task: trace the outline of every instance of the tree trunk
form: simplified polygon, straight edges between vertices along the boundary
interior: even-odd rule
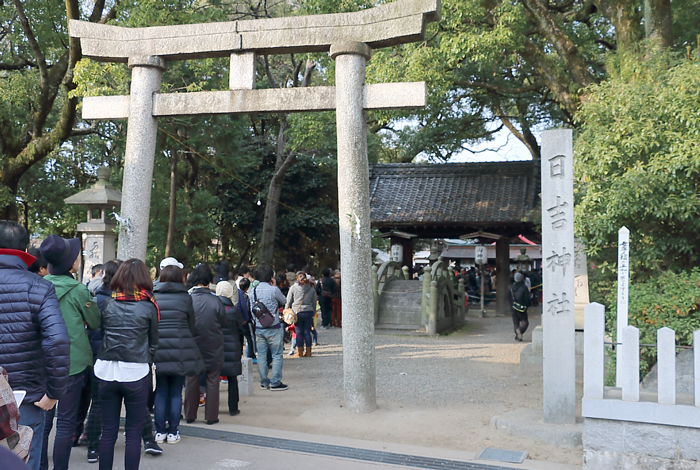
[[[672,29],[672,13],[670,0],[645,0],[644,5],[645,34],[646,38],[655,41],[659,46],[667,48],[672,46],[673,42]]]
[[[263,226],[257,264],[266,264],[271,265],[273,261],[275,241],[276,225],[277,216],[284,178],[288,169],[296,160],[296,154],[285,151],[287,141],[286,132],[288,124],[284,113],[280,117],[280,127],[277,144],[277,156],[274,174],[269,185],[264,217]],[[310,58],[307,62],[303,78],[300,87],[308,86],[312,72],[316,64]],[[270,71],[268,62],[266,62],[267,75],[272,85],[276,83]],[[295,66],[295,78],[297,78],[301,63]]]
[[[277,216],[284,178],[287,168],[291,165],[291,161],[282,171],[277,170],[272,178],[269,186],[263,222],[263,228],[260,248],[258,254],[258,264],[266,264],[271,265],[273,261]],[[293,156],[288,156],[287,159],[293,158]]]
[[[634,1],[626,0],[598,0],[596,3],[605,17],[611,21],[615,28],[615,33],[617,40],[617,51],[623,51],[628,49],[633,45],[641,38],[642,34],[640,23],[641,18]]]
[[[566,69],[576,85],[583,88],[595,83],[595,78],[584,61],[577,47],[562,28],[557,23],[550,13],[546,4],[539,0],[525,0],[523,4],[536,24],[540,33],[550,41],[553,49],[566,66]]]
[[[30,105],[34,108],[23,127],[22,131],[13,135],[0,131],[1,147],[6,148],[6,155],[0,155],[0,186],[5,186],[11,197],[8,205],[0,208],[0,218],[18,220],[18,209],[14,197],[16,196],[20,178],[35,164],[45,158],[64,143],[71,135],[77,132],[72,128],[77,119],[76,109],[79,102],[79,97],[66,98],[67,93],[75,88],[73,81],[73,71],[75,64],[83,57],[79,38],[67,38],[68,47],[65,53],[50,67],[36,35],[36,31],[26,15],[22,0],[13,0],[19,24],[24,31],[34,66],[40,78],[40,86],[36,101]],[[80,6],[78,0],[65,0],[66,20],[80,19]],[[99,0],[94,3],[90,18],[90,22],[100,20],[104,6],[104,0]],[[58,121],[47,129],[46,122],[51,112],[59,115]],[[54,106],[57,99],[63,100],[60,107]],[[105,19],[115,14],[113,8]],[[25,135],[30,135],[31,139],[25,140]]]
[[[177,150],[172,149],[171,152],[171,170],[170,193],[170,198],[169,219],[167,239],[165,251],[165,257],[169,257],[173,256],[173,248],[175,236],[175,232],[177,204],[177,162],[178,158]]]
[[[257,265],[266,264],[271,265],[273,261],[276,229],[276,222],[284,178],[288,169],[296,160],[296,154],[290,153],[285,153],[287,138],[285,134],[288,127],[286,115],[280,115],[280,128],[278,138],[278,144],[276,165],[275,172],[270,182],[266,203],[263,223],[263,227],[258,255]]]
[[[244,262],[251,246],[250,242],[247,242],[245,249],[244,249],[239,258],[238,263],[236,266],[236,270],[235,274],[237,274]]]

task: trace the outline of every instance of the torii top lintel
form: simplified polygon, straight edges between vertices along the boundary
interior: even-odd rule
[[[97,61],[127,62],[130,57],[147,56],[158,56],[166,60],[179,60],[226,56],[236,52],[251,51],[263,54],[317,52],[328,51],[333,43],[344,41],[353,41],[365,43],[373,49],[424,40],[426,23],[439,20],[441,7],[440,0],[400,0],[358,12],[184,25],[130,28],[73,20],[69,22],[70,37],[80,38],[83,55]]]

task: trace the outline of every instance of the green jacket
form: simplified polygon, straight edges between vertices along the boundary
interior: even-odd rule
[[[44,279],[48,280],[54,284],[63,318],[67,328],[70,339],[70,368],[69,375],[74,375],[82,372],[93,364],[92,353],[86,331],[86,327],[91,330],[95,330],[100,327],[101,319],[101,314],[86,286],[71,277],[64,275],[47,275]]]

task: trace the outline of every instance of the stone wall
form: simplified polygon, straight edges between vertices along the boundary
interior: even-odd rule
[[[583,439],[584,461],[583,470],[661,470],[687,470],[700,468],[700,429],[612,420],[586,418],[584,424]]]

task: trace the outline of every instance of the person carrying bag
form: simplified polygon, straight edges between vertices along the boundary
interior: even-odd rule
[[[261,388],[276,391],[283,391],[288,389],[287,385],[282,382],[282,373],[284,342],[284,330],[276,313],[279,307],[285,304],[285,298],[279,288],[275,286],[274,273],[270,265],[261,265],[257,271],[257,277],[260,281],[258,285],[253,288],[253,303],[252,310],[254,314],[256,327],[255,336],[259,354],[258,367]],[[269,367],[268,362],[271,358],[272,377],[268,378]],[[274,316],[271,312],[275,312]]]
[[[297,349],[297,357],[311,357],[312,351],[312,343],[311,328],[313,321],[317,299],[317,295],[314,287],[310,284],[306,275],[303,271],[297,272],[297,281],[291,286],[286,299],[286,309],[296,308],[296,325],[295,325]],[[306,350],[304,353],[304,346],[306,343]]]

